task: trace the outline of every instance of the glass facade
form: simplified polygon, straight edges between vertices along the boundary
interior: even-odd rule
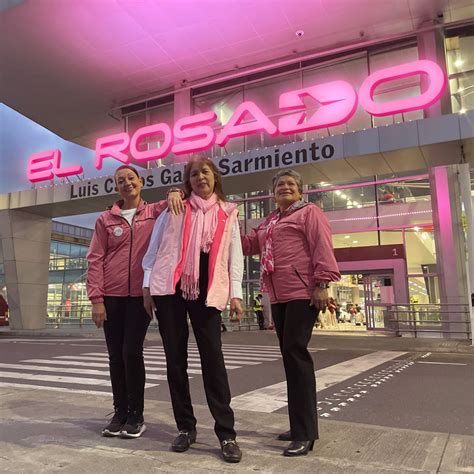
[[[461,31],[448,32],[446,40],[446,58],[451,98],[452,113],[463,112],[474,109],[474,36],[472,28]]]

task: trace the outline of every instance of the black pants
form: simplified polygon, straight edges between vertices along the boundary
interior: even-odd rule
[[[194,414],[191,400],[187,370],[189,327],[187,321],[187,315],[189,315],[200,356],[205,393],[208,405],[215,422],[214,430],[219,440],[235,439],[236,435],[234,428],[234,414],[230,406],[231,396],[222,350],[221,337],[221,318],[220,311],[212,307],[206,307],[205,302],[207,291],[207,270],[208,254],[201,254],[200,269],[200,294],[198,299],[193,301],[187,301],[183,298],[178,284],[175,295],[159,296],[153,296],[157,310],[157,317],[167,361],[167,375],[174,415],[178,430],[194,430],[197,422]]]
[[[316,319],[316,310],[309,306],[309,300],[295,300],[285,303],[272,304],[272,314],[281,350],[287,381],[288,407],[292,440],[301,441],[318,439],[318,424],[316,410],[316,385],[313,362],[312,358],[307,348],[312,334],[312,330]]]
[[[108,319],[104,322],[104,330],[109,356],[109,363],[114,405],[115,409],[121,412],[133,411],[142,415],[144,408],[145,369],[143,355],[143,345],[150,319],[144,308],[142,297],[107,297],[103,298]]]
[[[260,330],[263,330],[264,328],[264,316],[263,311],[255,311],[256,317],[257,315],[257,320],[259,327]]]

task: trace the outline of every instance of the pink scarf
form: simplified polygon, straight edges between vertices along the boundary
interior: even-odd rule
[[[184,236],[188,241],[187,255],[185,257],[183,272],[181,279],[181,288],[183,296],[186,300],[194,300],[198,298],[199,294],[199,265],[201,252],[209,253],[216,229],[217,225],[219,208],[217,195],[214,193],[208,200],[204,200],[193,192],[188,200],[194,213],[191,218],[191,224],[188,236]]]

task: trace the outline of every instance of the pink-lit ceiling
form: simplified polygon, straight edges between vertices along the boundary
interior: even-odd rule
[[[189,82],[241,69],[278,58],[353,44],[361,41],[361,31],[364,40],[381,38],[413,31],[442,12],[446,23],[473,17],[472,0],[209,0],[27,0],[0,12],[1,101],[65,138],[91,146],[94,138],[120,126],[108,113],[113,107],[134,99],[172,89],[185,79]],[[304,35],[300,38],[294,33],[303,29]]]

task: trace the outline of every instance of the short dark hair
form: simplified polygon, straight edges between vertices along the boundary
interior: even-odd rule
[[[215,182],[214,192],[221,201],[227,201],[226,195],[224,193],[222,185],[222,176],[214,163],[207,157],[203,154],[194,154],[190,159],[186,165],[184,169],[183,178],[183,182],[185,190],[186,195],[190,196],[192,191],[192,187],[190,181],[190,177],[192,166],[197,163],[202,168],[205,164],[210,168],[213,173]]]
[[[297,172],[291,169],[284,169],[279,171],[273,176],[272,181],[272,191],[274,192],[277,184],[280,178],[284,176],[288,176],[293,178],[295,181],[298,187],[299,192],[302,194],[303,192],[303,183],[301,175]]]
[[[130,165],[121,165],[115,170],[114,175],[114,180],[116,181],[115,175],[116,177],[117,172],[123,169],[128,169],[137,175],[137,176],[140,180],[140,176],[137,170],[137,169]]]

